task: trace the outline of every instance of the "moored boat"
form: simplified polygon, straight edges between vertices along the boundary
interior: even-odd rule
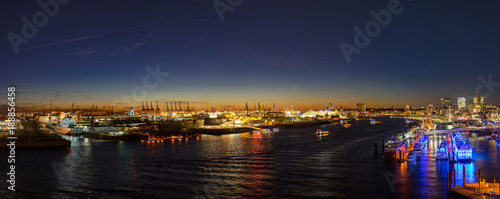
[[[55,133],[66,135],[69,135],[71,132],[71,128],[66,127],[59,125],[53,125],[52,128],[53,129]]]
[[[56,133],[64,135],[68,135],[72,134],[77,135],[83,134],[83,128],[79,127],[76,126],[76,122],[73,120],[71,116],[68,116],[61,120],[60,123],[52,125],[52,128]]]
[[[316,135],[328,135],[329,133],[329,131],[319,129],[316,131]]]
[[[415,153],[421,153],[423,149],[423,146],[421,142],[417,142],[414,146],[413,148]]]
[[[447,144],[446,142],[442,142],[439,147],[437,151],[436,158],[436,160],[447,160],[448,158],[448,151]]]
[[[397,141],[388,144],[388,145],[385,149],[383,158],[387,161],[393,160],[397,159],[400,155],[406,153],[406,142],[397,140]]]
[[[372,118],[369,119],[371,125],[372,124],[376,124],[381,122],[379,121],[378,121]]]
[[[454,135],[453,136],[453,146],[455,150],[457,158],[458,161],[467,162],[471,161],[472,159],[472,149],[468,141],[464,140],[460,132],[459,132]]]

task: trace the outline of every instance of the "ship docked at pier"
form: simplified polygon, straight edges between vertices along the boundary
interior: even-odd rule
[[[406,142],[401,140],[395,139],[392,140],[391,139],[384,150],[384,154],[383,158],[387,161],[395,160],[397,159],[401,159],[404,157],[399,157],[404,155],[407,153],[407,149]]]
[[[448,146],[446,140],[442,142],[437,150],[436,156],[436,160],[448,160]]]
[[[457,161],[465,162],[469,162],[472,161],[472,149],[470,146],[470,145],[469,141],[464,139],[460,132],[457,133],[452,135],[452,141],[453,139],[452,146],[453,150],[457,158]]]

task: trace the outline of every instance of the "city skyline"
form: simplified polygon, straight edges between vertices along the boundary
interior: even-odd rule
[[[496,35],[500,18],[496,11],[500,6],[492,2],[435,2],[432,7],[421,1],[389,1],[373,2],[363,1],[341,2],[317,1],[305,3],[298,1],[278,1],[266,2],[244,1],[221,14],[210,1],[158,2],[141,4],[117,1],[86,3],[74,1],[43,1],[57,3],[57,12],[49,5],[49,12],[35,2],[4,1],[0,5],[3,38],[0,42],[0,64],[8,69],[0,84],[5,88],[10,85],[16,86],[18,108],[41,109],[52,101],[54,107],[70,108],[72,103],[86,108],[92,105],[121,107],[138,106],[141,101],[188,101],[200,110],[206,100],[209,107],[235,107],[242,110],[247,102],[253,108],[253,100],[281,109],[291,106],[323,109],[331,103],[338,107],[356,108],[356,103],[365,103],[367,107],[419,107],[433,104],[437,108],[442,97],[451,98],[451,104],[457,104],[457,97],[466,97],[470,101],[479,91],[488,104],[500,104],[500,94],[496,92],[499,69],[495,67],[498,63],[500,40]],[[369,42],[362,48],[355,44],[357,35],[367,34],[366,27],[372,21],[379,24],[378,34],[369,34]],[[37,30],[27,42],[13,45],[12,35],[23,36],[23,27],[31,22]],[[339,46],[343,43],[355,46],[360,51],[347,56]],[[48,14],[46,23],[34,22],[33,17],[40,11]],[[160,81],[150,73],[158,67],[165,74]],[[130,104],[122,96],[131,94],[142,94]],[[149,75],[148,84],[158,84],[145,89],[144,78]],[[383,14],[392,10],[390,20]],[[142,93],[136,87],[142,87],[146,94]],[[6,108],[6,102],[2,102],[1,107]],[[356,32],[357,27],[364,33]]]
[[[245,111],[247,107],[249,111],[255,111],[259,110],[264,111],[272,110],[280,111],[291,110],[291,109],[304,111],[309,110],[344,109],[357,110],[361,112],[365,112],[362,110],[392,108],[403,109],[418,109],[430,107],[441,109],[458,108],[456,109],[466,108],[470,105],[477,105],[476,100],[476,96],[469,100],[465,97],[457,97],[455,102],[449,98],[441,98],[441,102],[436,104],[430,103],[422,106],[418,106],[407,104],[403,106],[367,106],[364,102],[358,103],[354,106],[348,106],[340,104],[334,104],[330,103],[324,106],[321,105],[317,106],[309,104],[302,105],[292,103],[287,106],[283,106],[280,104],[256,101],[246,102],[243,106],[239,105],[215,105],[207,102],[185,101],[167,101],[149,100],[123,106],[118,106],[115,104],[98,104],[94,103],[91,105],[70,103],[69,105],[65,104],[61,105],[54,105],[53,101],[41,105],[41,107],[21,107],[17,109],[21,112],[36,112],[59,111],[79,111],[104,111],[127,112],[132,108],[139,112],[143,109],[150,109],[155,110],[158,108],[161,112],[177,110],[182,111],[209,111],[213,110],[216,111],[228,110]],[[483,101],[480,102],[486,106],[490,105],[497,106],[493,104],[487,104]],[[448,100],[443,107],[443,99]]]

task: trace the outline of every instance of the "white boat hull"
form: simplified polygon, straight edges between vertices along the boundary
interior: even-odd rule
[[[67,127],[53,127],[54,132],[60,134],[67,135],[71,133],[71,129]]]

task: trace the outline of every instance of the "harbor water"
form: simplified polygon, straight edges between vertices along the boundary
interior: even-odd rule
[[[106,142],[80,137],[73,137],[71,147],[48,149],[16,149],[16,192],[7,191],[7,174],[0,177],[4,187],[0,192],[1,197],[12,198],[239,198],[295,198],[304,197],[353,198],[456,198],[446,193],[446,176],[451,166],[456,168],[457,187],[462,181],[462,164],[466,167],[466,182],[477,182],[478,168],[487,181],[500,180],[500,169],[496,169],[500,160],[500,154],[494,140],[488,141],[484,136],[470,139],[473,150],[473,161],[469,163],[450,164],[446,161],[435,161],[436,151],[445,135],[431,138],[428,145],[415,161],[402,163],[387,162],[382,159],[383,154],[381,143],[383,139],[388,140],[392,134],[400,134],[406,125],[402,119],[377,118],[382,123],[372,124],[366,119],[360,119],[347,128],[338,124],[331,124],[314,127],[283,129],[278,132],[232,134],[216,136],[204,135],[200,138],[166,140],[161,142],[128,141]],[[330,131],[328,135],[318,136],[314,133],[319,128]],[[4,174],[9,171],[6,163],[0,169]],[[0,156],[8,158],[8,151],[1,150]],[[378,143],[378,151],[374,151],[375,139]]]

